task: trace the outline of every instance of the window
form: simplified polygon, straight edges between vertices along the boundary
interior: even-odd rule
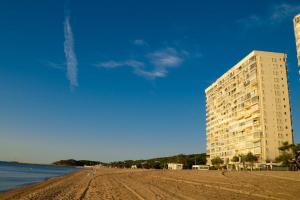
[[[255,61],[256,60],[256,56],[254,56],[250,58],[249,61],[250,62]]]

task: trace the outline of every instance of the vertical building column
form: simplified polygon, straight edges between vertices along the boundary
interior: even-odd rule
[[[300,66],[300,14],[299,14],[295,16],[293,22],[294,20],[294,26],[295,38],[296,42],[297,54],[298,66]],[[300,71],[299,72],[300,74]]]

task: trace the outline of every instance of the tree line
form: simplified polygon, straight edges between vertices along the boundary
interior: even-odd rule
[[[106,164],[99,161],[82,160],[69,159],[67,160],[63,160],[57,161],[51,164],[63,166],[82,166],[87,165],[92,166],[100,164]]]
[[[167,168],[168,163],[178,163],[183,164],[183,168],[186,169],[191,169],[193,164],[201,165],[205,165],[206,163],[206,156],[205,152],[200,154],[188,154],[190,155],[181,154],[173,156],[163,157],[154,158],[148,159],[132,160],[116,161],[108,163],[100,162],[101,161],[80,160],[70,159],[57,161],[51,164],[57,165],[70,166],[82,166],[87,165],[92,166],[101,164],[101,165],[109,167],[124,168],[131,168],[132,166],[136,166],[137,168],[152,169],[163,169]]]
[[[282,167],[289,167],[298,165],[298,169],[300,166],[299,164],[300,160],[300,143],[298,144],[289,144],[288,142],[284,142],[282,146],[278,148],[280,151],[280,156],[276,157],[275,161],[281,164]],[[258,160],[257,156],[250,152],[245,155],[246,154],[242,154],[234,156],[231,160],[232,163],[242,163],[244,169],[249,166],[252,170],[254,165]],[[211,160],[211,162],[215,169],[220,169],[218,168],[224,167],[224,160],[219,157],[216,157]]]
[[[137,168],[152,169],[166,169],[169,162],[170,163],[178,163],[183,164],[183,168],[186,169],[191,169],[193,164],[201,165],[205,165],[206,163],[206,155],[207,154],[204,153],[200,154],[191,154],[187,155],[181,154],[173,156],[165,157],[154,158],[145,160],[128,160],[112,162],[108,164],[110,167],[125,168],[130,168],[135,165]]]

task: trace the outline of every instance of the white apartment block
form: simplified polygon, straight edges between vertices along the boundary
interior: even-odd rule
[[[208,164],[211,164],[210,160],[215,157],[220,157],[224,160],[225,164],[230,163],[233,156],[251,152],[259,157],[259,162],[264,163],[270,161],[274,161],[279,154],[278,148],[286,141],[293,144],[293,136],[287,75],[286,54],[261,51],[253,51],[219,78],[205,90],[206,96],[206,134],[207,144]]]
[[[297,54],[298,66],[300,66],[300,14],[299,14],[295,16],[293,22],[294,20],[294,26],[295,36],[296,42]]]

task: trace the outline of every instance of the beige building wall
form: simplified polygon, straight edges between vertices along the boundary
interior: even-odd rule
[[[299,14],[295,16],[293,22],[294,20],[294,25],[295,37],[296,41],[297,53],[298,66],[300,66],[300,14]]]
[[[260,162],[273,161],[279,154],[278,148],[286,141],[293,144],[293,139],[287,76],[286,60],[287,56],[282,53],[278,53],[259,51],[253,51],[218,79],[210,86],[205,90],[206,96],[206,127],[208,163],[213,158],[218,156],[222,158],[226,163],[230,163],[233,156],[250,152],[258,156]]]

